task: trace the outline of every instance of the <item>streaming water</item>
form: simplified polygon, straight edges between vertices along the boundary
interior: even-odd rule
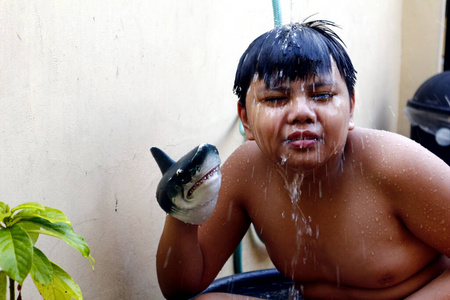
[[[303,252],[307,254],[307,250],[302,240],[302,236],[306,235],[317,238],[319,237],[319,230],[316,226],[314,235],[313,230],[311,226],[312,219],[310,216],[306,216],[300,206],[302,193],[302,186],[305,175],[304,173],[296,173],[293,179],[288,178],[286,170],[283,166],[287,159],[288,158],[282,158],[282,163],[277,169],[279,174],[283,180],[284,184],[284,188],[288,191],[292,206],[292,213],[291,217],[294,222],[297,233],[296,236],[297,255],[292,259],[292,270],[295,270],[302,252],[300,247],[304,246]],[[303,264],[306,264],[307,257],[305,255],[302,260]],[[319,188],[321,185],[319,181]]]
[[[288,191],[292,206],[292,215],[290,216],[294,222],[297,233],[296,234],[296,255],[292,258],[291,267],[292,272],[291,277],[292,278],[296,269],[299,267],[299,263],[307,264],[307,248],[302,241],[302,236],[307,235],[313,238],[313,230],[310,224],[312,220],[310,216],[306,216],[300,206],[302,193],[302,187],[305,175],[304,173],[296,173],[293,179],[288,178],[287,172],[285,164],[289,157],[282,157],[281,162],[278,166],[277,170],[284,183],[284,188]],[[295,285],[293,285],[289,290],[289,300],[298,300],[303,299],[299,290],[296,289]],[[317,226],[316,229],[315,238],[317,239],[319,235],[319,230]]]

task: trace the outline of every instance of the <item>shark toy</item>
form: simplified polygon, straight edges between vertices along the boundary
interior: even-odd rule
[[[163,175],[157,187],[156,196],[158,202],[161,208],[167,213],[183,222],[198,225],[204,223],[210,216],[215,208],[221,183],[220,157],[215,146],[208,144],[201,144],[190,151],[176,162],[161,150],[153,146],[150,150],[158,165]]]

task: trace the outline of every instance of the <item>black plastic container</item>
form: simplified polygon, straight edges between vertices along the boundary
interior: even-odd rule
[[[259,270],[237,274],[215,280],[202,294],[215,292],[235,294],[253,297],[258,297],[264,299],[295,299],[302,300],[302,296],[298,294],[298,291],[292,290],[293,282],[289,279],[280,274],[278,270],[274,269],[265,269],[263,270]]]
[[[411,138],[435,154],[450,165],[450,71],[446,71],[430,78],[423,83],[418,89],[411,100],[408,100],[405,108],[405,112],[411,124]]]

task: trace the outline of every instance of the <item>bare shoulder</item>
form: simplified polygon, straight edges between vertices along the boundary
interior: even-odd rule
[[[353,153],[353,159],[358,160],[366,171],[365,176],[376,180],[372,180],[382,191],[394,209],[396,215],[415,236],[442,253],[450,256],[450,239],[447,234],[450,230],[450,186],[450,167],[442,160],[416,142],[398,134],[382,131],[366,129],[357,129],[349,135],[349,146],[353,146],[353,151],[346,150]]]
[[[223,173],[228,177],[234,178],[236,179],[245,178],[252,173],[255,167],[262,164],[262,160],[264,160],[263,154],[255,142],[249,141],[239,146],[230,156],[225,162],[222,167]]]
[[[264,180],[262,176],[266,173],[267,160],[255,142],[250,141],[243,144],[236,149],[225,162],[222,167],[222,191],[227,194],[226,196],[234,201],[246,201],[254,196],[255,193],[259,191],[261,187],[260,184]]]
[[[444,161],[416,142],[406,137],[393,133],[384,131],[367,129],[357,129],[349,135],[349,142],[352,146],[353,159],[359,161],[362,167],[366,172],[366,176],[373,178],[388,191],[395,196],[396,202],[405,205],[415,205],[421,201],[425,201],[439,203],[447,205],[450,201],[450,168]]]
[[[423,172],[421,176],[426,175],[427,172],[438,173],[449,175],[449,166],[439,158],[418,143],[402,135],[386,131],[362,128],[358,128],[349,133],[349,143],[353,153],[361,160],[377,169],[380,168],[386,173],[391,171],[394,173],[405,170],[414,170],[414,172]]]

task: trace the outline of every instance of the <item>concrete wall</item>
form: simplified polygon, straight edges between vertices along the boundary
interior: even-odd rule
[[[37,244],[50,258],[68,271],[81,287],[86,299],[162,299],[156,279],[155,254],[165,215],[157,205],[154,195],[160,173],[148,150],[152,146],[160,146],[176,159],[201,142],[217,144],[223,160],[242,142],[236,123],[236,99],[232,92],[235,69],[240,55],[256,36],[273,27],[272,2],[255,0],[237,1],[219,0],[167,1],[141,0],[101,0],[63,1],[6,0],[0,2],[0,126],[0,200],[14,206],[25,201],[36,201],[63,210],[72,221],[75,231],[85,237],[96,260],[96,269],[92,273],[89,263],[71,247],[43,236]],[[381,0],[371,1],[349,0],[304,0],[293,5],[293,21],[318,13],[314,18],[331,19],[343,28],[336,31],[344,40],[358,72],[356,121],[357,125],[395,131],[401,114],[401,83],[408,74],[402,48],[406,32],[414,37],[415,25],[402,26],[402,20],[411,16],[406,11],[410,3],[430,5],[434,8],[420,16],[423,24],[435,22],[442,28],[442,0]],[[250,235],[244,242],[244,271],[271,266],[262,245],[255,246]],[[34,299],[38,297],[30,278],[25,281],[24,298]],[[423,62],[436,65],[440,53],[436,52]],[[220,276],[231,274],[231,266],[228,262]],[[289,12],[290,0],[283,3],[285,14]],[[288,23],[292,17],[285,15],[284,21]],[[430,29],[438,37],[436,26]]]

